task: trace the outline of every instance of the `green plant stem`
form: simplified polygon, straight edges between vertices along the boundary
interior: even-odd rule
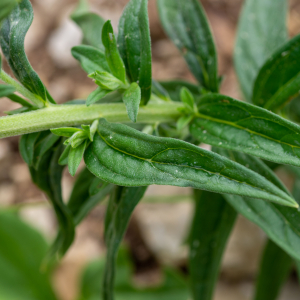
[[[0,80],[14,87],[15,87],[16,91],[18,92],[31,101],[32,101],[33,104],[38,107],[41,108],[45,106],[45,102],[40,98],[32,93],[28,90],[22,85],[11,77],[5,72],[2,70],[1,69],[0,76]]]
[[[34,111],[0,118],[0,138],[2,138],[36,132],[59,127],[80,125],[83,124],[90,124],[95,120],[101,118],[105,118],[110,122],[130,123],[124,103],[116,103],[114,104],[97,104],[88,107],[84,105],[54,105]],[[137,122],[142,123],[169,122],[176,121],[181,115],[178,109],[183,107],[183,104],[178,102],[156,104],[149,104],[143,107],[140,107]]]

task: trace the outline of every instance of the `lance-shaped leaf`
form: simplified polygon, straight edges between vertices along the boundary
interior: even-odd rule
[[[88,97],[86,101],[86,105],[88,106],[97,102],[102,99],[109,93],[111,93],[111,91],[110,90],[106,90],[100,87],[99,87],[91,93]]]
[[[92,73],[96,71],[103,71],[110,72],[110,70],[106,60],[105,53],[94,47],[86,45],[79,45],[81,46],[76,46],[71,49],[71,54],[72,52],[73,57],[79,61],[83,70],[88,74]]]
[[[221,95],[215,94],[210,94],[202,97],[198,105],[198,118],[195,118],[190,127],[191,134],[197,139],[203,142],[211,145],[244,152],[274,162],[293,165],[300,166],[300,127],[293,123],[282,118],[277,115],[259,107]]]
[[[88,5],[82,1],[80,1],[78,6],[71,16],[72,20],[82,29],[83,37],[82,44],[90,45],[104,51],[104,47],[102,43],[102,38],[101,36],[102,28],[105,22],[103,18],[96,14],[88,11]]]
[[[18,3],[20,1],[16,0],[1,0],[0,3],[0,26],[1,24],[1,23],[11,12]]]
[[[102,181],[94,176],[88,169],[84,168],[79,175],[75,182],[70,198],[68,202],[68,206],[73,216],[75,225],[78,225],[98,203],[105,199],[105,198],[113,189],[114,185]]]
[[[186,88],[193,94],[194,98],[198,98],[200,94],[200,87],[191,83],[184,81],[180,80],[177,80],[173,81],[163,81],[158,83],[166,90],[170,97],[172,101],[176,101],[180,102],[181,101],[180,94],[182,88],[184,87]]]
[[[291,270],[293,260],[289,255],[278,246],[270,240],[268,240],[264,250],[260,265],[260,269],[256,283],[255,297],[253,298],[256,300],[276,300],[280,292],[282,286],[285,282]]]
[[[31,149],[29,149],[23,146],[28,151],[34,150],[33,158],[33,162],[31,166],[29,166],[30,171],[33,182],[42,190],[46,193],[54,208],[62,233],[60,239],[57,238],[50,251],[50,256],[56,254],[57,252],[61,255],[63,255],[72,243],[74,238],[74,225],[72,216],[69,210],[64,203],[62,197],[61,181],[62,177],[63,167],[58,164],[58,160],[63,150],[63,145],[59,140],[45,151],[42,151],[49,142],[52,141],[51,136],[53,135],[43,131],[36,139],[35,135],[31,140],[28,135],[26,140]],[[32,140],[36,140],[33,148],[32,146]],[[29,161],[32,159],[28,152]]]
[[[14,93],[15,92],[15,88],[13,86],[2,84],[0,84],[0,98],[9,96],[10,95]]]
[[[0,213],[0,274],[0,299],[11,300],[17,299],[28,300],[57,300],[52,288],[49,272],[41,271],[41,265],[47,252],[48,246],[42,235],[27,224],[20,220],[17,214],[5,211],[2,209]]]
[[[113,298],[116,262],[119,246],[126,231],[128,223],[134,209],[143,196],[147,188],[148,187],[116,187],[110,198],[105,220],[105,240],[107,248],[107,258],[104,272],[103,289],[103,300],[109,300]]]
[[[158,7],[161,21],[166,32],[181,52],[183,55],[191,71],[202,86],[212,92],[217,92],[219,84],[217,73],[217,60],[215,47],[206,16],[198,0],[175,1],[171,0],[158,0]]]
[[[189,240],[190,247],[189,264],[190,279],[193,296],[193,299],[209,300],[213,299],[213,293],[218,276],[222,257],[227,241],[236,219],[237,214],[233,208],[226,202],[222,195],[204,191],[195,191],[195,212]]]
[[[77,147],[75,148],[71,148],[69,151],[68,161],[68,165],[69,173],[73,176],[75,175],[78,168],[83,157],[87,142],[87,140],[84,141],[84,142]]]
[[[150,33],[147,7],[148,3],[148,0],[130,0],[130,1],[125,8],[123,13],[119,22],[118,44],[120,53],[126,66],[127,74],[132,82],[137,82],[141,89],[141,102],[144,106],[149,100],[151,95],[152,75],[152,67],[151,48]]]
[[[264,107],[271,110],[275,110],[283,106],[288,101],[299,95],[300,85],[300,34],[282,47],[268,59],[261,69],[255,81],[252,100],[254,104]]]
[[[122,98],[127,110],[128,115],[130,119],[132,122],[136,122],[139,108],[140,103],[141,99],[141,90],[137,83],[132,83],[129,88],[125,91]]]
[[[300,248],[300,212],[296,209],[275,204],[257,199],[242,197],[234,195],[223,195],[226,199],[234,208],[238,212],[263,229],[270,239],[282,248],[295,259],[300,259],[299,246]],[[254,157],[249,156],[245,154],[226,150],[218,148],[213,148],[214,151],[232,159],[237,162],[246,166],[250,169],[254,170],[279,188],[283,191],[288,192],[284,185],[270,169],[260,160]]]
[[[52,102],[52,98],[47,96],[47,92],[42,82],[37,74],[33,69],[28,60],[24,48],[24,42],[25,36],[33,20],[33,10],[29,0],[22,0],[13,10],[7,19],[3,22],[0,33],[0,42],[4,56],[5,56],[16,78],[30,91],[41,98],[41,102],[48,100]]]
[[[285,205],[298,206],[292,198],[261,176],[250,170],[223,157],[190,144],[176,139],[155,137],[141,132],[122,124],[110,124],[104,119],[100,119],[97,133],[94,138],[94,142],[85,151],[85,163],[89,170],[95,175],[105,181],[124,186],[142,186],[154,184],[190,187],[224,193],[230,193],[259,198],[277,202]]]
[[[287,16],[287,0],[246,0],[244,6],[240,19],[238,28],[237,39],[234,54],[235,67],[243,94],[248,101],[250,101],[252,96],[252,91],[255,79],[261,67],[274,51],[285,43],[288,38],[286,22]]]
[[[110,70],[113,75],[124,83],[126,82],[126,76],[125,67],[119,52],[118,49],[117,44],[112,26],[110,21],[109,20],[103,25],[102,34],[102,40],[103,44],[105,47],[105,54],[106,60],[109,66]]]

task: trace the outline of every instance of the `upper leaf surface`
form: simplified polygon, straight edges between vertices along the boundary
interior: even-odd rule
[[[88,73],[88,74],[92,73],[96,71],[103,71],[110,72],[110,70],[106,60],[105,53],[102,51],[94,47],[85,45],[79,45],[81,46],[76,46],[72,48],[71,52],[74,58],[78,60],[80,62],[82,69]]]
[[[294,206],[295,202],[292,198],[259,175],[242,166],[220,156],[185,142],[169,138],[161,138],[148,135],[137,131],[127,126],[119,124],[111,124],[101,118],[98,128],[98,132],[95,136],[94,141],[87,149],[85,153],[85,162],[89,170],[98,177],[109,182],[124,186],[141,186],[154,184],[163,185],[187,186],[217,192],[237,194],[259,198]]]
[[[118,44],[120,53],[126,66],[127,74],[131,81],[138,83],[141,89],[141,103],[145,105],[149,100],[151,95],[152,75],[152,68],[151,45],[150,34],[147,4],[148,6],[148,0],[131,0],[126,6],[119,22]]]
[[[33,20],[33,10],[29,0],[22,0],[13,10],[7,19],[3,22],[0,33],[0,43],[4,54],[16,78],[29,90],[36,95],[38,95],[42,100],[46,101],[47,99],[51,102],[54,100],[50,97],[47,97],[47,93],[45,87],[37,74],[31,66],[27,58],[24,48],[24,42],[25,36]]]
[[[15,88],[13,86],[2,84],[0,84],[0,98],[3,97],[5,97],[14,93],[15,92]]]
[[[263,229],[270,239],[276,243],[294,258],[300,259],[299,249],[300,245],[300,212],[296,209],[257,199],[242,197],[234,195],[223,195],[226,199],[238,212]],[[271,182],[284,192],[288,193],[287,189],[274,173],[260,160],[242,153],[239,153],[222,149],[214,149],[213,150],[227,157],[229,157],[235,161],[246,166],[252,170],[254,170]]]
[[[300,35],[298,35],[281,48],[268,59],[261,69],[255,81],[252,100],[254,104],[273,110],[281,107],[286,102],[299,94],[300,76]]]
[[[20,1],[16,0],[1,0],[0,3],[0,25],[2,21],[2,20],[6,18],[17,4]]]
[[[189,263],[190,281],[194,299],[208,300],[212,299],[215,286],[218,277],[221,259],[229,236],[235,222],[237,215],[235,211],[226,201],[222,195],[204,191],[195,191],[195,211],[189,240],[190,248]]]
[[[191,134],[197,139],[208,144],[233,150],[240,151],[260,157],[264,159],[280,163],[300,166],[300,127],[297,125],[272,113],[267,110],[222,95],[214,94],[203,96],[198,105],[198,118],[195,118],[190,127]]]
[[[266,244],[260,264],[260,268],[257,280],[254,300],[274,300],[278,299],[279,293],[289,274],[291,270],[293,260],[288,254],[273,242],[269,239]]]
[[[287,0],[246,0],[240,19],[234,56],[235,67],[242,90],[246,99],[250,102],[252,95],[252,90],[255,79],[261,67],[274,51],[285,43],[288,37],[286,24],[287,10]]]
[[[157,0],[161,21],[166,32],[182,53],[191,71],[202,86],[213,92],[217,92],[219,84],[217,74],[217,60],[215,47],[210,29],[204,12],[198,0],[187,0],[183,1],[165,0]]]

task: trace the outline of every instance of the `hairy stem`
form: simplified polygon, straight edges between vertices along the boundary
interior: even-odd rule
[[[72,126],[92,123],[95,119],[104,118],[111,122],[117,122],[130,123],[124,103],[116,103],[114,104],[96,104],[88,107],[85,105],[54,105],[34,111],[0,118],[0,138],[25,134],[49,129],[67,126]],[[181,115],[178,108],[183,107],[182,103],[172,102],[157,104],[149,104],[146,106],[140,108],[137,123],[143,123],[168,122],[176,121]]]
[[[25,88],[25,87],[15,80],[2,70],[1,69],[0,76],[0,80],[14,87],[15,87],[16,91],[18,92],[28,99],[35,105],[40,108],[44,107],[45,106],[44,101],[35,95]]]

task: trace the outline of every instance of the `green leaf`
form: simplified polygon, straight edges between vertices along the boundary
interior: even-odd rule
[[[300,34],[287,43],[272,55],[266,62],[260,70],[258,75],[255,81],[252,100],[254,104],[258,105],[271,110],[275,110],[283,106],[286,102],[299,95],[300,77],[300,62],[299,64],[300,56]]]
[[[34,150],[35,144],[37,140],[41,133],[39,132],[35,133],[34,133],[23,135],[21,136],[19,146],[19,150],[22,157],[25,162],[30,166],[33,164]]]
[[[120,53],[126,67],[127,73],[131,81],[138,83],[141,89],[141,104],[146,105],[151,96],[152,74],[152,68],[151,45],[150,34],[147,4],[148,6],[148,0],[130,0],[130,1],[125,8],[123,13],[119,22],[118,44]]]
[[[239,22],[237,38],[234,54],[235,67],[242,91],[246,99],[250,102],[252,95],[252,90],[254,83],[254,81],[261,67],[274,51],[285,43],[288,38],[286,22],[287,16],[287,0],[246,0]]]
[[[78,168],[83,157],[84,153],[87,143],[87,141],[85,141],[77,147],[75,148],[71,148],[69,152],[68,161],[68,165],[69,173],[72,175],[70,176],[74,176]]]
[[[67,165],[68,163],[68,158],[71,147],[70,143],[69,145],[66,146],[61,155],[58,161],[59,165]]]
[[[191,112],[194,112],[194,98],[192,94],[187,88],[183,87],[180,92],[181,100],[185,105]]]
[[[300,259],[299,246],[300,248],[300,212],[296,209],[275,204],[257,199],[242,197],[234,195],[224,195],[225,199],[231,204],[236,211],[263,229],[270,239],[283,249],[295,259]],[[288,192],[284,185],[270,169],[260,160],[242,153],[235,152],[222,149],[213,148],[214,151],[232,159],[237,162],[246,166],[250,169],[255,171],[271,182],[280,189],[285,192],[288,193]]]
[[[5,56],[16,78],[30,91],[41,98],[41,102],[46,101],[47,99],[46,89],[36,72],[32,68],[27,58],[24,48],[24,42],[25,36],[33,20],[33,10],[29,0],[22,0],[13,10],[7,19],[3,22],[0,33],[0,42],[4,56]],[[48,96],[48,100],[51,102]]]
[[[96,178],[93,174],[88,171],[85,167],[80,173],[78,177],[75,182],[70,198],[68,202],[68,206],[73,216],[75,225],[78,225],[88,214],[95,206],[105,199],[112,190],[114,186]],[[97,184],[95,187],[95,180],[97,180]],[[92,192],[94,193],[91,193],[91,187],[93,187]]]
[[[163,99],[167,101],[171,100],[167,90],[157,81],[153,79],[152,80],[152,93],[153,93]]]
[[[107,72],[95,71],[95,72],[87,76],[93,79],[97,85],[98,85],[103,89],[109,90],[111,91],[123,88],[126,88],[126,85],[121,81],[117,78],[111,74]]]
[[[74,133],[82,131],[81,129],[72,127],[63,127],[61,128],[51,129],[51,132],[56,135],[59,136],[67,137],[71,137]]]
[[[187,115],[180,117],[177,122],[177,128],[178,130],[182,130],[184,128],[189,125],[189,124],[193,119],[194,117],[191,115]]]
[[[76,46],[71,49],[71,54],[72,52],[73,57],[79,61],[83,70],[88,74],[92,73],[96,71],[103,71],[110,72],[109,66],[108,65],[106,61],[105,53],[94,47],[85,45],[79,45],[81,46]]]
[[[142,187],[116,187],[110,198],[105,220],[105,240],[107,248],[107,258],[104,272],[103,289],[103,299],[108,300],[113,299],[114,284],[115,278],[116,267],[115,265],[119,247],[127,228],[128,223],[134,209],[143,196],[147,188],[146,186]]]
[[[81,125],[81,126],[86,134],[90,141],[93,141],[95,133],[96,133],[99,122],[100,121],[96,120],[91,124],[93,125]]]
[[[70,144],[73,147],[71,148],[76,148],[84,142],[88,137],[84,131],[83,130],[79,130],[81,131],[76,132],[68,139],[63,143],[66,145]]]
[[[106,90],[102,89],[104,88],[99,87],[89,95],[87,99],[86,104],[88,106],[95,103],[103,98],[109,93],[112,91]]]
[[[42,132],[36,141],[34,152],[33,165],[29,167],[32,179],[32,180],[40,189],[44,191],[53,205],[62,234],[60,238],[55,241],[49,253],[49,258],[55,254],[63,255],[72,243],[74,238],[74,225],[72,216],[69,210],[64,203],[62,197],[62,191],[61,184],[62,174],[64,167],[58,164],[58,160],[62,153],[64,148],[61,142],[59,141],[46,151],[42,151],[39,149],[45,149],[44,144],[49,144],[45,141],[51,141],[51,134],[46,132]],[[43,156],[39,154],[43,152]],[[35,162],[39,161],[38,164]]]
[[[10,94],[6,96],[8,97],[6,98],[8,98],[14,102],[15,102],[22,105],[23,106],[27,108],[37,109],[32,104],[28,102],[24,99],[14,94]]]
[[[130,254],[124,249],[120,249],[117,261],[116,268],[117,268],[116,275],[115,298],[117,300],[182,300],[189,299],[189,294],[186,282],[180,273],[176,270],[168,269],[164,269],[162,273],[163,281],[158,286],[145,288],[135,286],[132,279],[134,272],[134,268],[130,260]],[[102,294],[102,288],[99,284],[99,278],[102,279],[104,271],[104,260],[102,259],[90,263],[84,272],[81,283],[81,291],[78,300],[94,300],[99,299],[99,295]]]
[[[222,257],[227,241],[236,219],[237,215],[235,211],[226,201],[222,195],[204,191],[195,191],[195,202],[196,206],[193,220],[189,242],[190,246],[189,265],[190,279],[193,295],[193,299],[209,300],[213,299],[213,294],[219,272]]]
[[[9,95],[13,94],[15,92],[15,88],[13,86],[2,84],[0,84],[0,98],[3,97],[7,97]]]
[[[195,98],[199,97],[200,93],[200,91],[199,86],[193,84],[188,82],[179,80],[174,80],[176,81],[160,81],[159,83],[167,92],[170,96],[170,98],[174,101],[180,102],[181,101],[180,94],[182,88],[185,87],[193,94],[194,98]]]
[[[161,185],[170,185],[209,190],[214,192],[229,193],[245,195],[277,202],[286,205],[297,206],[293,199],[264,178],[242,166],[211,152],[185,142],[176,139],[155,137],[138,131],[125,125],[108,123],[104,118],[99,120],[98,132],[95,136],[94,142],[87,148],[84,159],[87,167],[94,175],[105,181],[124,186],[142,186],[154,184]]]
[[[278,296],[282,286],[285,282],[288,276],[291,271],[292,263],[293,261],[290,256],[274,243],[271,241],[269,239],[265,247],[261,261],[260,268],[256,284],[255,300],[276,300]]]
[[[139,108],[140,103],[141,99],[141,90],[138,84],[136,83],[132,83],[129,88],[125,91],[122,98],[127,110],[128,115],[130,119],[132,122],[136,122]]]
[[[49,272],[41,272],[41,266],[43,259],[46,254],[48,247],[42,235],[22,221],[14,214],[4,211],[0,211],[0,295],[0,299],[11,300],[15,300],[19,299],[26,300],[57,300],[51,286]]]
[[[215,94],[209,94],[201,98],[198,108],[199,113],[190,126],[190,133],[197,139],[207,144],[233,150],[244,152],[274,162],[293,165],[300,166],[300,128],[299,126],[268,111],[259,107],[221,95]]]
[[[110,19],[103,25],[102,34],[102,40],[103,44],[105,47],[105,54],[106,60],[111,71],[113,75],[124,83],[126,82],[126,76],[125,67],[119,52],[118,49],[117,44],[113,30]]]
[[[1,0],[0,3],[0,26],[1,24],[1,23],[11,12],[18,3],[20,1],[16,0]]]
[[[185,59],[191,71],[200,84],[208,90],[212,92],[217,92],[219,85],[217,73],[217,60],[216,51],[209,25],[203,9],[198,0],[172,1],[174,0],[158,0],[158,6],[161,22],[166,32],[181,52]]]
[[[83,33],[83,39],[82,43],[88,45],[98,48],[104,51],[104,47],[102,43],[101,32],[102,32],[102,28],[105,22],[103,18],[102,19],[99,15],[87,11],[87,7],[84,5],[84,9],[83,10],[80,2],[78,7],[77,8],[71,16],[72,20],[80,27]]]

